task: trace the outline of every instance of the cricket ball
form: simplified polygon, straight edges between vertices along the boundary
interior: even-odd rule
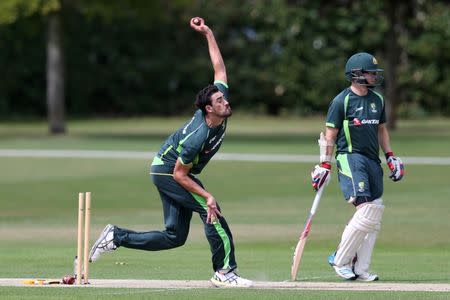
[[[200,25],[201,23],[200,19],[198,18],[194,18],[193,23],[196,25]]]
[[[62,279],[62,283],[65,284],[71,285],[75,283],[75,276],[71,275],[65,275]]]

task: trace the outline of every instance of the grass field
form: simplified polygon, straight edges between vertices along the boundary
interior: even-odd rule
[[[2,208],[0,212],[0,278],[59,278],[73,271],[72,263],[76,250],[77,197],[79,191],[91,191],[93,195],[92,216],[92,241],[106,224],[111,223],[138,230],[161,229],[163,224],[160,199],[147,174],[149,161],[139,159],[24,158],[0,157],[0,183]],[[243,276],[258,281],[288,281],[292,253],[314,197],[309,181],[310,163],[291,163],[212,161],[201,175],[202,181],[220,203],[233,232],[240,271]],[[382,227],[373,258],[373,270],[380,275],[382,282],[419,283],[450,283],[450,225],[448,219],[450,208],[450,166],[428,165],[408,165],[404,181],[395,184],[386,178],[384,199],[386,206]],[[0,149],[65,149],[157,151],[165,136],[182,123],[184,119],[146,119],[75,121],[69,123],[69,135],[61,137],[47,136],[45,123],[0,123]],[[358,299],[448,299],[449,293],[425,292],[380,292],[194,289],[184,290],[162,289],[87,289],[0,287],[1,299],[39,298],[54,299],[96,298],[211,299]],[[190,237],[183,248],[159,252],[147,252],[122,249],[107,255],[91,266],[91,278],[128,279],[208,280],[212,273],[209,250],[199,218],[194,217]],[[233,116],[221,153],[318,154],[316,140],[322,126],[320,119],[247,119]],[[334,248],[353,209],[343,201],[334,176],[321,201],[305,251],[299,275],[300,281],[327,282],[340,282],[326,262],[326,257]],[[399,156],[425,156],[450,157],[450,120],[434,119],[425,121],[400,121],[398,130],[392,133],[392,145]]]

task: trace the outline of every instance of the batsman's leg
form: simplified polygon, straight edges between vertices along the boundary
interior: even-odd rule
[[[373,250],[381,225],[381,219],[380,222],[373,232],[367,234],[361,246],[357,252],[357,257],[356,261],[354,265],[354,273],[358,276],[356,280],[365,281],[374,281],[378,280],[378,275],[369,272]],[[383,203],[381,198],[377,198],[372,203],[379,205]]]
[[[381,219],[384,209],[383,205],[370,203],[361,205],[357,210],[344,231],[343,235],[334,259],[335,270],[338,275],[346,279],[352,279],[356,277],[350,267],[353,259],[361,246],[367,234],[370,233],[375,232],[380,225]],[[348,270],[349,266],[352,273]]]

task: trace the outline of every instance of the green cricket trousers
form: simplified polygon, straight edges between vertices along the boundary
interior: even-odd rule
[[[115,245],[130,248],[151,251],[155,251],[175,248],[184,245],[188,236],[192,216],[193,212],[198,213],[204,225],[204,229],[206,237],[210,245],[210,249],[212,254],[212,265],[214,271],[225,269],[234,270],[237,266],[235,259],[232,234],[224,217],[220,217],[214,224],[206,224],[207,212],[206,199],[195,194],[189,192],[176,182],[171,174],[165,174],[152,172],[152,180],[159,192],[162,203],[164,216],[165,230],[161,231],[154,231],[138,232],[118,227],[114,230],[114,241]],[[203,187],[202,183],[192,175],[191,177],[194,181]]]

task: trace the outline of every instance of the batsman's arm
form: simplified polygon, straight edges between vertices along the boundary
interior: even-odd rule
[[[395,156],[391,148],[389,134],[385,123],[379,124],[378,133],[378,137],[380,146],[384,152],[387,164],[391,172],[389,176],[393,181],[398,181],[402,179],[405,173],[404,165],[402,161],[399,157]]]
[[[339,130],[331,127],[327,127],[325,136],[322,131],[318,141],[320,152],[319,158],[320,164],[315,166],[311,173],[311,182],[313,188],[316,192],[320,190],[322,186],[327,185],[330,180],[331,164],[332,157],[334,150],[334,142],[336,139],[337,134]]]
[[[326,149],[326,162],[330,163],[334,152],[334,147],[335,143],[339,130],[338,128],[328,127],[327,126],[325,131]]]
[[[378,130],[378,137],[380,146],[385,154],[386,153],[392,152],[392,150],[390,144],[390,138],[387,127],[386,128],[386,123],[383,123],[379,125]]]

